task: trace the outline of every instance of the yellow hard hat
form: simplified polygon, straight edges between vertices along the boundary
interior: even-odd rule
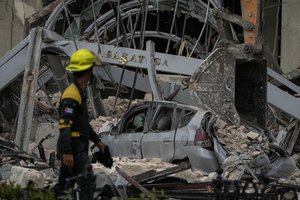
[[[78,72],[87,70],[93,66],[96,62],[96,58],[94,54],[89,50],[85,49],[79,49],[72,54],[70,58],[70,62],[68,66],[66,68],[67,71],[74,72]]]

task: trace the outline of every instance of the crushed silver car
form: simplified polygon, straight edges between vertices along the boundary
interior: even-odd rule
[[[164,161],[174,163],[189,162],[193,169],[200,169],[205,174],[216,171],[228,157],[232,156],[232,152],[228,151],[225,142],[221,142],[216,130],[212,127],[216,127],[216,117],[210,112],[197,107],[184,105],[173,102],[163,101],[156,101],[152,102],[144,102],[134,105],[125,113],[115,127],[113,124],[109,131],[100,133],[102,141],[109,145],[112,156],[116,156],[134,158],[160,158]],[[295,168],[295,163],[289,155],[284,153],[277,153],[281,151],[274,145],[268,144],[267,148],[269,153],[268,155],[263,151],[259,154],[250,162],[243,162],[249,170],[245,170],[245,173],[251,169],[253,174],[260,175],[262,172],[271,177],[287,177]],[[257,142],[251,141],[257,147]]]
[[[197,166],[192,166],[202,170],[205,174],[216,170],[219,165],[215,155],[213,147],[211,142],[204,132],[205,126],[212,114],[197,107],[182,105],[177,103],[164,101],[165,102],[146,102],[132,106],[124,115],[116,126],[113,126],[109,133],[101,133],[101,138],[105,143],[109,145],[112,156],[125,156],[131,158],[160,158],[166,162],[178,163],[189,160],[187,152],[193,151],[193,157],[197,157]]]

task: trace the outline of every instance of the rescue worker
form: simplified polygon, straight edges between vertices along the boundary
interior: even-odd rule
[[[99,138],[89,123],[87,104],[86,103],[85,90],[87,86],[92,80],[92,69],[96,62],[96,58],[92,52],[86,49],[80,49],[72,54],[69,65],[65,69],[73,74],[73,82],[66,88],[61,97],[59,109],[59,127],[60,133],[57,144],[57,150],[58,156],[61,160],[61,165],[58,183],[55,189],[56,196],[62,195],[66,188],[67,180],[65,179],[87,173],[87,169],[90,164],[88,157],[89,139],[103,152],[108,148]],[[80,199],[87,199],[87,192],[84,188],[86,183],[77,180],[77,183],[81,189],[80,194],[79,193]],[[71,182],[70,187],[74,186],[75,182]]]

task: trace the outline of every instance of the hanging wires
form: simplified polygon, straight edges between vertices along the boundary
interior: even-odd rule
[[[143,0],[142,5],[143,10],[142,12],[141,29],[140,40],[139,49],[141,49],[142,51],[144,44],[144,38],[145,34],[144,34],[146,27],[147,18],[148,10],[148,0]],[[136,85],[137,78],[138,74],[138,68],[136,68],[134,78],[131,92],[127,108],[128,109],[130,108],[134,93]]]
[[[141,49],[142,50],[144,46],[144,40],[146,25],[148,10],[148,0],[144,0],[143,3],[143,13],[141,23],[142,23],[141,26],[140,41],[139,49]]]

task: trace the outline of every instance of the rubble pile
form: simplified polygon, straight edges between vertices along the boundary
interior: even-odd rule
[[[164,162],[160,159],[156,158],[150,159],[131,159],[124,157],[121,158],[119,157],[116,158],[114,158],[114,163],[112,168],[110,169],[106,168],[101,164],[97,163],[92,165],[94,166],[93,167],[94,173],[105,173],[105,174],[110,176],[113,180],[116,180],[118,176],[116,169],[118,167],[125,171],[128,175],[133,176],[150,170],[154,170],[158,171],[165,170],[165,169],[177,166],[173,164]],[[199,182],[201,182],[211,180],[212,175],[209,176],[210,178],[203,176],[202,172],[197,170],[193,171],[191,169],[180,172],[171,175],[182,179],[192,183]]]
[[[250,130],[244,126],[243,125],[239,127],[232,125],[228,126],[226,123],[221,120],[218,119],[214,126],[216,136],[218,140],[224,147],[227,151],[229,153],[233,155],[240,154],[246,154],[254,156],[256,156],[262,153],[263,152],[268,152],[269,150],[269,145],[268,138],[262,133],[255,132],[252,130]]]
[[[37,123],[34,138],[31,138],[34,142],[29,145],[29,151],[36,154],[27,153],[19,149],[12,143],[0,138],[0,180],[10,181],[25,188],[29,181],[35,182],[37,187],[41,188],[45,186],[55,184],[57,180],[58,170],[50,167],[48,163],[35,155],[39,155],[37,149],[33,150],[43,138],[50,134],[54,136],[47,140],[43,143],[46,159],[49,160],[49,156],[51,152],[55,151],[58,134],[57,117],[57,113],[52,112],[41,112],[36,119]],[[222,160],[223,178],[230,180],[240,180],[246,173],[251,176],[252,170],[256,174],[262,174],[267,170],[264,163],[258,166],[256,162],[270,152],[270,145],[267,137],[263,132],[244,126],[238,126],[229,125],[222,120],[218,119],[213,127],[216,138],[226,152],[228,157],[224,160]],[[170,163],[166,163],[159,159],[129,159],[125,157],[121,158],[114,158],[113,168],[109,169],[98,163],[93,165],[94,174],[102,174],[112,180],[114,184],[123,178],[118,172],[118,168],[122,170],[132,177],[153,170],[157,172],[163,171],[177,166]],[[109,130],[111,124],[116,124],[122,115],[127,111],[129,100],[118,98],[115,104],[116,98],[111,96],[103,100],[104,106],[109,116],[101,116],[96,119],[93,119],[90,123],[97,133],[105,132]],[[219,175],[215,172],[211,172],[208,176],[204,176],[200,171],[194,171],[189,169],[169,175],[183,180],[189,183],[197,183],[210,182]],[[57,110],[59,102],[60,93],[52,94],[49,100],[43,92],[39,92],[37,96],[39,107],[42,111],[54,109]],[[300,184],[300,174],[298,169],[288,180],[281,179],[282,182],[286,181]],[[300,159],[300,154],[294,154],[294,159],[298,164]],[[140,102],[145,100],[134,100],[132,104]],[[256,179],[253,173],[251,178]]]
[[[107,112],[108,112],[108,115],[114,118],[117,118],[121,116],[127,109],[128,104],[129,100],[127,99],[117,98],[117,101],[115,105],[115,103],[116,97],[112,96],[110,96],[107,98],[102,100],[103,103]]]
[[[53,121],[55,121],[57,117],[57,110],[59,105],[60,95],[61,95],[60,92],[53,94],[49,94],[49,96],[48,96],[41,90],[40,90],[36,93],[35,110],[35,117],[38,122]]]
[[[90,123],[91,125],[97,133],[102,133],[100,132],[109,131],[105,128],[109,127],[109,124],[113,124],[115,125],[123,114],[127,111],[128,107],[129,100],[127,99],[118,98],[116,104],[115,103],[116,97],[112,96],[110,96],[107,98],[102,100],[104,106],[108,114],[108,116],[100,116],[96,119],[91,120]],[[131,105],[144,101],[145,100],[140,99],[136,99],[131,102]]]
[[[215,135],[218,141],[226,152],[228,157],[222,162],[221,168],[224,170],[222,175],[225,179],[234,180],[239,180],[247,173],[251,177],[258,180],[254,174],[264,174],[271,168],[271,164],[269,160],[267,155],[270,151],[269,141],[266,135],[262,132],[257,132],[252,128],[248,128],[242,125],[241,126],[229,125],[222,120],[218,119],[213,127],[215,131]]]
[[[3,138],[0,138],[0,181],[7,181],[15,184],[25,188],[29,182],[35,183],[35,187],[39,188],[43,188],[47,185],[52,184],[56,177],[57,177],[57,173],[55,173],[55,169],[51,168],[49,164],[38,157],[34,155],[31,155],[21,150],[12,143],[8,141]]]
[[[115,105],[116,96],[110,96],[107,98],[102,100],[103,103],[105,108],[108,113],[108,115],[112,117],[113,118],[119,118],[127,111],[128,107],[129,100],[124,98],[117,98],[117,101]],[[134,99],[131,103],[131,105],[136,104],[136,103],[144,101],[145,100],[139,99]]]
[[[92,126],[96,133],[100,133],[105,131],[109,131],[109,129],[108,129],[110,124],[116,124],[118,120],[117,118],[113,118],[112,116],[103,117],[105,116],[100,116],[96,119],[94,119],[90,121],[91,126]]]

